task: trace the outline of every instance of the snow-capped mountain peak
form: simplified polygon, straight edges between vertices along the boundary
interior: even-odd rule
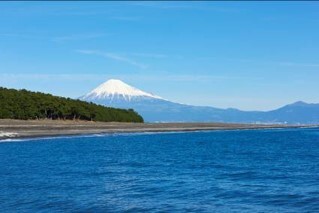
[[[92,99],[107,99],[105,98],[112,99],[119,97],[123,98],[128,101],[129,101],[134,97],[144,97],[148,98],[163,99],[160,97],[143,91],[133,87],[127,84],[120,80],[115,79],[111,79],[103,83],[93,90],[81,98],[89,100]]]

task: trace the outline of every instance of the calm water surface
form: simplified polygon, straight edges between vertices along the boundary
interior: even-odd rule
[[[0,212],[173,212],[319,212],[319,129],[286,129],[284,130],[257,130],[172,133],[110,135],[89,137],[78,137],[32,140],[20,142],[0,143]]]

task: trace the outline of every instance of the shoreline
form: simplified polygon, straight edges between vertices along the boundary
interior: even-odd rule
[[[264,129],[300,128],[305,128],[318,127],[318,125],[290,125],[268,124],[247,124],[225,123],[123,123],[111,122],[107,123],[103,122],[79,121],[40,120],[20,120],[0,119],[0,140],[15,139],[21,139],[42,138],[49,137],[72,136],[90,135],[99,134],[129,133],[166,132],[180,132],[201,131],[224,130],[241,130]]]

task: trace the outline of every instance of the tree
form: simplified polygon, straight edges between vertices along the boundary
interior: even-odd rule
[[[25,90],[18,90],[2,88],[0,86],[0,119],[8,118],[13,119],[74,119],[98,121],[140,122],[143,122],[143,118],[132,109],[127,110],[112,108],[85,102],[68,98],[59,97],[37,92],[32,92]]]

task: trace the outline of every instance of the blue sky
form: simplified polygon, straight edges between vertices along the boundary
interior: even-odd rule
[[[196,105],[205,105],[225,108],[232,107],[247,110],[266,110],[273,109],[294,101],[319,102],[319,2],[118,2],[0,2],[0,86],[14,88],[23,88],[76,98],[86,93],[109,78],[118,78],[136,87],[174,101]]]

